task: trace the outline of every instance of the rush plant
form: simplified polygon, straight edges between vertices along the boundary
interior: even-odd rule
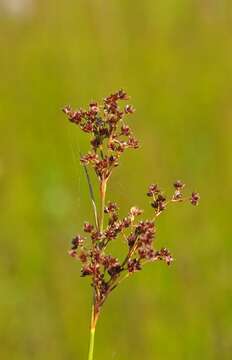
[[[66,106],[63,110],[71,122],[89,135],[90,145],[89,152],[81,156],[80,161],[84,168],[86,175],[93,207],[94,223],[85,222],[83,226],[83,233],[75,236],[72,241],[69,255],[81,263],[81,276],[90,278],[93,292],[93,299],[90,332],[89,360],[93,360],[94,338],[96,326],[103,305],[110,294],[126,278],[141,270],[146,263],[162,261],[169,265],[173,262],[173,257],[167,248],[157,249],[154,241],[156,234],[156,220],[166,209],[171,203],[178,203],[188,200],[193,206],[197,206],[200,198],[198,193],[194,192],[189,196],[185,197],[183,193],[185,184],[179,180],[175,182],[172,196],[168,200],[156,183],[150,185],[146,194],[153,209],[153,215],[151,219],[139,220],[144,211],[133,205],[126,216],[121,218],[117,204],[113,202],[106,202],[107,185],[115,168],[119,165],[119,160],[126,149],[139,149],[139,144],[132,131],[126,122],[126,118],[135,112],[133,106],[127,104],[120,108],[119,104],[130,99],[124,90],[119,91],[105,98],[101,104],[91,102],[87,110],[73,110],[70,106]],[[113,241],[121,241],[126,244],[127,250],[122,260],[109,253],[108,246]],[[91,181],[87,166],[92,167],[99,182],[99,206],[97,206]]]

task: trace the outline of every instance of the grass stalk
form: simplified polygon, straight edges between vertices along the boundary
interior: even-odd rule
[[[90,329],[90,336],[89,349],[88,360],[93,360],[94,346],[95,334],[96,326],[99,314],[99,311],[96,311],[95,305],[93,303],[92,308],[91,322]]]

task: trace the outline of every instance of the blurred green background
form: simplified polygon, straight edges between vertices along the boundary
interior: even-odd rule
[[[170,268],[161,263],[151,264],[122,285],[107,301],[97,328],[95,359],[107,360],[146,359],[231,359],[232,349],[231,235],[232,147],[231,135],[232,97],[232,4],[230,0],[155,0],[133,1],[74,0],[66,1],[42,0],[0,0],[1,79],[0,84],[0,237],[1,241],[0,262],[0,358],[4,360],[67,360],[86,359],[88,350],[91,292],[88,281],[79,277],[80,265],[66,255],[70,240],[78,232],[84,220],[91,219],[92,215],[85,177],[79,163],[78,154],[87,150],[86,138],[80,135],[77,128],[69,124],[60,110],[68,102],[75,107],[86,106],[90,100],[97,100],[122,87],[127,90],[137,111],[130,121],[134,130],[142,145],[140,151],[125,154],[111,181],[109,198],[119,203],[123,216],[131,205],[137,205],[150,211],[145,195],[148,183],[157,182],[169,192],[173,181],[181,177],[186,183],[188,189],[200,191],[202,200],[198,209],[187,205],[171,207],[159,220],[157,247],[168,246],[177,261]]]

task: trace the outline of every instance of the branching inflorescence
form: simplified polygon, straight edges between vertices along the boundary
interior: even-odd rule
[[[141,270],[145,263],[161,260],[169,266],[174,259],[168,249],[164,248],[158,250],[154,248],[154,241],[156,233],[156,219],[167,207],[171,203],[182,202],[187,199],[193,206],[197,206],[200,198],[198,193],[194,192],[186,198],[183,194],[185,184],[178,180],[174,184],[174,190],[172,195],[168,200],[156,184],[149,185],[147,194],[154,212],[153,217],[148,220],[139,220],[144,211],[133,205],[125,218],[120,218],[118,206],[113,202],[105,203],[107,184],[114,168],[118,166],[121,155],[127,149],[139,149],[139,144],[125,120],[127,116],[133,114],[134,108],[130,105],[125,105],[122,109],[118,102],[129,100],[128,95],[122,89],[105,98],[102,104],[91,102],[87,111],[82,109],[76,111],[72,110],[70,106],[66,106],[63,110],[70,121],[78,126],[83,131],[90,134],[90,151],[81,157],[81,163],[85,169],[89,186],[94,212],[94,224],[85,221],[83,228],[85,236],[76,234],[68,254],[82,263],[81,276],[90,277],[94,295],[91,325],[93,335],[101,308],[108,296],[125,278],[134,273]],[[110,242],[117,239],[123,240],[127,247],[127,252],[121,261],[107,252],[107,248]],[[89,175],[86,166],[91,166],[94,170],[99,181],[99,192],[100,204],[98,211]],[[93,338],[90,344],[89,359],[92,359],[93,343]]]

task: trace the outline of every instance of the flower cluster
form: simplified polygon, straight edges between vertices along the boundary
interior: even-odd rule
[[[132,206],[126,217],[120,219],[118,206],[114,202],[110,202],[104,207],[104,212],[108,217],[107,225],[102,233],[93,225],[87,222],[84,222],[83,231],[88,234],[91,241],[91,245],[89,249],[85,247],[85,242],[88,243],[87,239],[78,234],[72,241],[71,248],[69,252],[70,255],[80,260],[82,264],[81,276],[92,276],[92,286],[94,287],[96,303],[101,306],[109,293],[113,290],[121,278],[137,271],[141,270],[145,263],[160,260],[164,261],[168,265],[172,264],[173,258],[168,249],[164,248],[159,250],[155,249],[156,225],[156,219],[166,208],[171,203],[187,200],[182,193],[184,186],[180,181],[174,182],[174,193],[168,201],[156,184],[152,184],[148,189],[147,196],[152,198],[151,206],[154,208],[154,217],[150,220],[140,220],[136,219],[144,212],[137,207]],[[113,256],[106,253],[109,242],[117,240],[122,241],[127,244],[127,252],[124,259],[120,260]],[[196,206],[199,199],[199,194],[193,193],[190,198],[190,203]]]
[[[82,131],[90,134],[90,151],[81,157],[81,163],[85,168],[87,175],[88,182],[90,182],[86,166],[89,165],[93,167],[99,181],[99,186],[100,207],[98,212],[93,194],[91,197],[94,208],[95,224],[85,222],[83,228],[84,235],[76,235],[71,244],[70,255],[82,263],[81,276],[90,278],[94,293],[94,315],[96,319],[101,307],[112,290],[116,288],[123,279],[136,272],[141,270],[147,262],[163,261],[169,266],[174,259],[167,248],[156,249],[156,221],[158,216],[165,211],[170,204],[188,201],[194,206],[198,205],[200,197],[198,193],[194,192],[189,196],[184,195],[185,184],[179,180],[173,184],[173,194],[169,197],[165,196],[157,184],[150,185],[147,192],[147,196],[153,209],[153,215],[151,219],[140,220],[140,216],[144,213],[141,209],[135,206],[131,208],[126,216],[120,218],[119,209],[116,203],[112,202],[105,203],[107,182],[112,172],[113,168],[117,166],[121,155],[126,148],[138,149],[138,143],[130,128],[125,122],[125,117],[135,111],[131,105],[125,105],[122,110],[119,106],[119,102],[129,100],[128,96],[123,90],[119,91],[105,98],[101,105],[96,102],[90,102],[88,110],[72,110],[70,106],[66,106],[63,111],[71,122],[79,126]],[[113,241],[122,241],[127,247],[124,255],[120,260],[108,252],[108,244]]]
[[[131,114],[135,111],[133,107],[127,104],[121,109],[118,102],[128,100],[129,98],[125,91],[119,89],[119,91],[105,98],[102,104],[95,102],[90,102],[88,110],[78,109],[80,110],[74,110],[69,106],[64,107],[63,111],[71,122],[79,126],[82,131],[89,133],[91,137],[90,142],[91,148],[89,152],[81,157],[81,163],[87,165],[91,165],[94,169],[97,175],[100,180],[106,180],[109,178],[114,167],[118,166],[120,155],[128,148],[137,149],[139,146],[138,141],[134,136],[129,126],[125,122],[125,117]]]

